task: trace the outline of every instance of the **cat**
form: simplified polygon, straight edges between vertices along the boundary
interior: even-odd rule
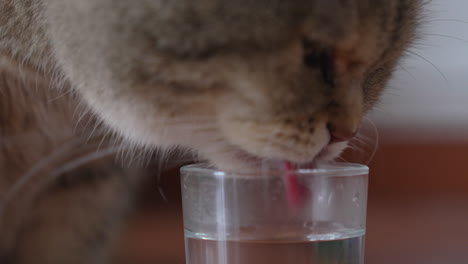
[[[0,5],[0,231],[0,262],[14,264],[105,263],[109,258],[109,249],[133,203],[133,194],[141,179],[152,173],[142,168],[120,166],[112,154],[128,146],[164,154],[175,148],[186,150],[224,170],[238,170],[257,166],[266,162],[287,161],[300,164],[336,158],[358,130],[363,117],[377,102],[400,59],[415,40],[424,2],[417,0],[175,0],[1,0]]]

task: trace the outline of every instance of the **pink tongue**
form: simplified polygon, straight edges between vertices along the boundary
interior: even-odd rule
[[[289,162],[285,161],[284,166],[286,170],[285,177],[287,197],[290,209],[297,209],[301,208],[304,204],[306,200],[309,193],[308,189],[299,183],[297,175],[293,172],[296,170],[296,166],[295,166]]]

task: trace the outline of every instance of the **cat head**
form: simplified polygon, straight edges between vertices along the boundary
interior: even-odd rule
[[[299,163],[309,162],[315,159],[330,159],[336,157],[358,130],[364,114],[376,103],[398,60],[413,39],[420,3],[416,0],[357,0],[353,1],[323,0],[255,0],[176,0],[134,0],[42,0],[44,27],[56,60],[74,88],[105,123],[133,142],[141,145],[162,147],[183,146],[192,149],[222,168],[237,168],[247,163],[262,160],[286,160]]]

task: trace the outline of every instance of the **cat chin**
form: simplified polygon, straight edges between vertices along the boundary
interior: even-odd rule
[[[287,159],[282,160],[278,159],[269,159],[256,156],[238,148],[232,147],[229,149],[222,152],[212,152],[212,155],[206,153],[201,155],[207,159],[209,163],[220,170],[227,171],[242,172],[263,171],[269,168],[275,168],[282,169],[284,164]],[[309,167],[316,163],[324,163],[334,161],[347,147],[349,142],[336,142],[328,145],[321,150],[318,155],[317,155],[306,162],[296,163],[304,167]]]
[[[348,147],[348,141],[342,141],[344,142],[339,142],[330,144],[328,145],[321,151],[317,157],[318,161],[331,161],[339,157],[342,152]]]

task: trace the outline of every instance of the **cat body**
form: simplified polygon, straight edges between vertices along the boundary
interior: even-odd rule
[[[292,1],[268,0],[249,1],[207,0],[188,1],[120,0],[1,0],[0,5],[0,207],[0,262],[17,264],[102,263],[108,258],[108,249],[132,203],[132,196],[139,180],[149,174],[142,169],[120,167],[114,156],[123,139],[123,144],[149,150],[182,147],[224,169],[237,169],[285,160],[298,163],[334,158],[341,152],[358,129],[364,114],[375,105],[398,61],[413,41],[422,3],[416,0]]]

